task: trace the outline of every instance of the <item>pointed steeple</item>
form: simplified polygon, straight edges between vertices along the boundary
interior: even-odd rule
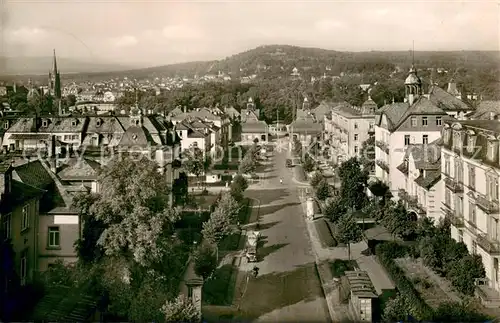
[[[58,74],[57,63],[57,61],[55,49],[53,49],[53,72],[54,74]]]

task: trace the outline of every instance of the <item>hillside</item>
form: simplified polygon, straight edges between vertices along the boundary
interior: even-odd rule
[[[52,66],[52,57],[0,57],[0,75],[32,75],[47,74]],[[62,72],[67,74],[74,73],[102,72],[111,71],[118,71],[131,68],[128,66],[124,66],[108,63],[103,63],[70,59],[62,57],[58,57],[58,66]]]
[[[314,48],[309,48],[286,45],[265,45],[217,61],[193,62],[166,65],[141,69],[127,70],[114,66],[95,66],[85,70],[94,71],[99,68],[108,69],[108,72],[90,73],[81,73],[77,75],[67,75],[71,68],[65,68],[63,63],[60,64],[64,79],[71,81],[106,79],[125,76],[138,79],[156,77],[171,76],[192,77],[196,75],[215,74],[219,71],[229,73],[234,77],[253,74],[268,78],[288,76],[293,68],[297,67],[303,76],[316,75],[321,75],[326,72],[330,75],[337,75],[342,72],[355,73],[375,73],[390,74],[397,66],[405,70],[411,65],[412,57],[410,51],[396,51],[344,52]],[[471,70],[498,70],[500,63],[500,51],[449,51],[447,52],[415,52],[415,62],[421,70],[430,67],[441,67],[452,72],[461,66]],[[50,60],[44,66],[42,73],[46,73],[47,68],[50,64]]]

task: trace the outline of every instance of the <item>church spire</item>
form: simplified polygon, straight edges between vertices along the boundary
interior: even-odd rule
[[[55,49],[53,49],[53,72],[54,74],[58,74],[57,63],[57,61]]]

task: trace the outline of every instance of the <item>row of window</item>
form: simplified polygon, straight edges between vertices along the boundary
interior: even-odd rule
[[[486,196],[491,200],[497,201],[500,191],[499,186],[499,182],[498,177],[494,174],[486,174]],[[459,159],[455,159],[454,164],[454,178],[457,182],[464,183],[464,179],[463,162]],[[468,165],[468,181],[466,184],[472,189],[476,189],[476,167],[473,165]],[[444,173],[451,176],[451,162],[449,157],[446,157],[444,164]]]
[[[412,117],[411,120],[411,125],[412,127],[416,127],[418,126],[417,117]],[[421,126],[425,126],[424,127],[428,126],[428,117],[422,117],[421,122]],[[442,126],[442,118],[440,117],[436,117],[435,122],[436,126]]]
[[[406,146],[412,144],[412,141],[413,141],[414,144],[415,142],[414,138],[412,139],[410,135],[405,135],[404,138],[404,145]],[[428,144],[429,142],[429,136],[427,135],[422,135],[422,144]]]
[[[60,247],[60,234],[59,227],[48,227],[48,240],[47,247],[52,248]],[[12,228],[11,223],[12,221],[11,214],[8,214],[2,217],[2,221],[3,239],[10,239],[12,236]],[[23,215],[21,228],[21,232],[29,228],[29,211],[26,206],[23,210]]]

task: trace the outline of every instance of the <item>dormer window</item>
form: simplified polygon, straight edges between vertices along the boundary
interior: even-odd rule
[[[497,147],[497,143],[495,139],[496,138],[490,137],[488,138],[487,149],[487,156],[488,160],[493,161],[495,160],[496,151]]]
[[[48,120],[44,119],[43,121],[42,119],[42,127],[48,127]]]
[[[73,120],[72,121],[72,125],[74,128],[77,124],[77,120],[75,119]]]
[[[474,151],[476,143],[476,138],[477,138],[474,132],[470,131],[468,133],[467,148],[467,152],[472,154]]]
[[[462,142],[462,135],[461,131],[455,130],[453,134],[453,148],[456,150],[462,150],[463,143]]]

